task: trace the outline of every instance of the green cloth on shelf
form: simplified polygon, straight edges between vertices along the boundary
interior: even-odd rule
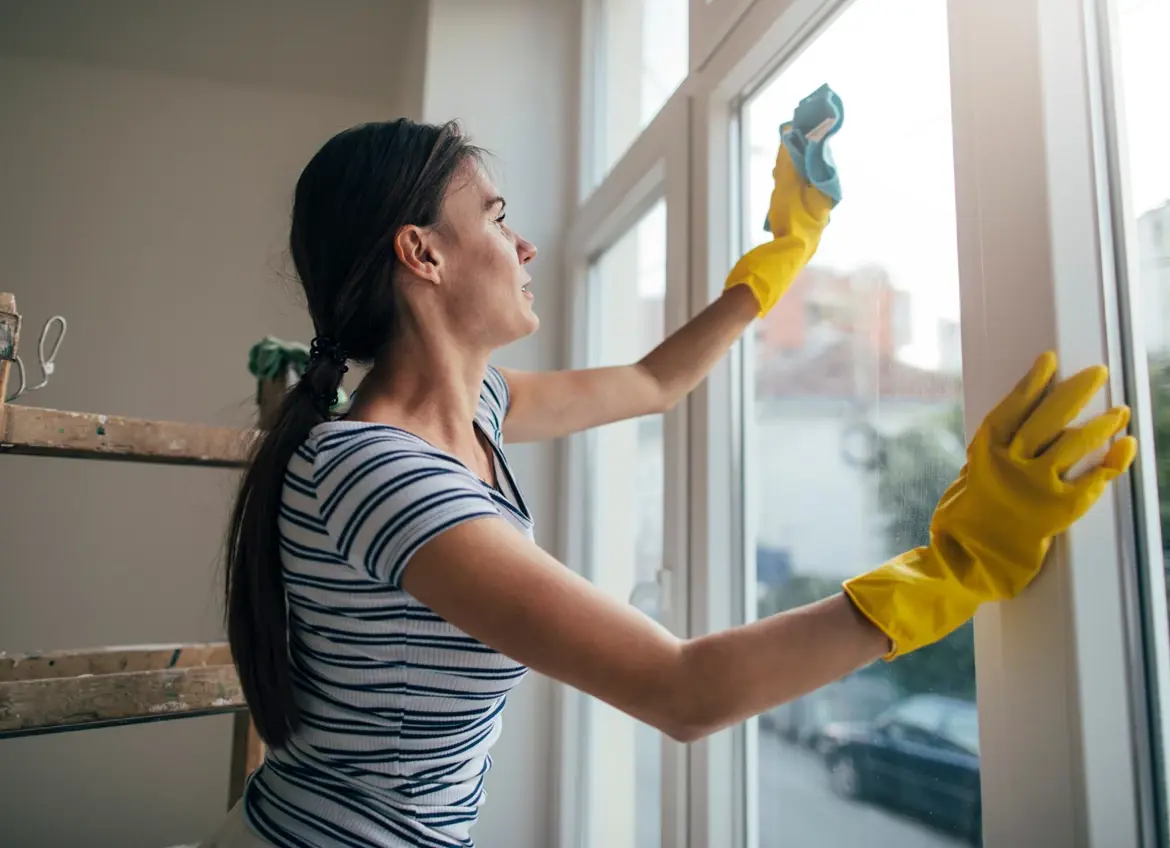
[[[249,350],[249,372],[259,380],[274,380],[291,368],[298,377],[303,375],[309,361],[309,347],[299,342],[288,342],[269,336],[256,344]]]
[[[291,369],[298,379],[304,375],[309,361],[309,346],[298,342],[287,342],[269,335],[255,345],[249,350],[248,365],[249,371],[258,380],[257,403],[261,402],[259,384],[266,380],[278,380]],[[347,402],[346,392],[339,387],[338,392],[338,401],[333,408],[338,408]]]

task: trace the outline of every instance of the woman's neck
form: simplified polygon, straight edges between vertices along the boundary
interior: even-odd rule
[[[399,345],[378,360],[362,382],[348,417],[353,420],[390,424],[405,429],[459,456],[477,449],[477,444],[473,425],[488,359],[488,353],[462,351],[450,344],[424,344],[417,341],[414,345]]]

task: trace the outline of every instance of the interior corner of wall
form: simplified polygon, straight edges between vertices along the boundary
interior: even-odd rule
[[[407,33],[401,64],[401,75],[397,81],[397,102],[400,115],[418,121],[428,120],[426,105],[428,70],[428,59],[430,55],[431,23],[433,0],[412,0],[403,16],[403,26]]]
[[[419,54],[417,58],[419,73],[417,92],[417,102],[420,120],[427,122],[435,122],[435,92],[436,64],[438,52],[435,48],[438,27],[435,20],[441,11],[437,8],[442,0],[421,0],[423,6],[418,34]]]

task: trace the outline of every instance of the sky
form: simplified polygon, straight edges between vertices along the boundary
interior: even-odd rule
[[[858,0],[790,65],[747,103],[745,127],[752,152],[748,165],[747,224],[754,244],[771,237],[761,229],[771,190],[771,172],[777,149],[779,123],[790,118],[797,102],[827,82],[843,99],[846,121],[831,143],[845,195],[821,241],[814,263],[843,272],[875,263],[887,269],[896,287],[911,291],[913,341],[905,353],[908,360],[928,364],[935,358],[938,318],[958,319],[959,290],[956,248],[946,0]]]
[[[843,98],[847,120],[832,144],[846,196],[824,237],[815,262],[842,271],[875,263],[885,267],[896,286],[911,293],[913,340],[903,354],[907,360],[926,367],[936,364],[938,320],[959,320],[959,306],[946,0],[857,0],[790,65],[746,103],[745,124],[752,153],[747,164],[746,211],[750,238],[757,244],[770,237],[761,229],[770,190],[778,127],[803,97],[827,81]],[[1166,104],[1166,81],[1170,79],[1170,0],[1114,0],[1119,27],[1119,88],[1126,107],[1121,123],[1129,165],[1129,202],[1137,215],[1170,200],[1170,109]],[[643,36],[643,122],[649,121],[686,73],[686,0],[642,0],[647,18]],[[661,223],[647,223],[639,234],[643,267],[638,286],[644,297],[659,292],[665,278],[656,268],[665,260]]]
[[[1170,81],[1170,0],[1118,0],[1118,9],[1121,92],[1125,102],[1123,131],[1129,163],[1129,188],[1132,207],[1137,215],[1164,204],[1170,197],[1170,98],[1166,92]]]
[[[959,304],[946,2],[942,0],[858,0],[747,105],[747,125],[752,151],[748,183],[749,225],[765,215],[777,124],[791,113],[794,103],[826,81],[844,98],[846,121],[832,145],[846,193],[814,261],[842,271],[875,262],[889,270],[895,286],[911,293],[913,341],[902,353],[907,360],[926,367],[937,364],[937,321],[959,319]],[[1170,0],[1116,0],[1120,62],[1118,86],[1126,107],[1121,123],[1130,165],[1129,202],[1138,215],[1170,199],[1170,109],[1165,104],[1165,81],[1170,79]],[[750,234],[757,243],[768,236],[757,229]]]

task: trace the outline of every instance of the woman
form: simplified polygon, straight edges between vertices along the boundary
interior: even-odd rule
[[[815,250],[833,203],[802,179],[782,146],[769,216],[774,238],[739,261],[721,298],[634,366],[527,374],[488,366],[491,352],[538,329],[527,267],[537,249],[507,226],[504,205],[481,166],[480,155],[455,128],[399,121],[357,127],[332,138],[310,161],[296,187],[290,246],[317,333],[310,366],[256,453],[233,514],[228,543],[228,627],[233,656],[268,757],[211,845],[343,846],[468,846],[507,695],[530,667],[603,700],[680,741],[693,740],[806,693],[881,657],[892,658],[941,638],[970,617],[981,602],[1014,596],[1037,574],[1051,538],[1081,516],[1135,455],[1133,438],[1119,439],[1091,471],[1070,484],[1060,474],[1125,429],[1129,410],[1117,408],[1076,429],[1067,426],[1105,380],[1099,367],[1052,386],[1056,360],[1047,354],[985,421],[970,445],[968,463],[935,512],[931,543],[846,583],[842,595],[718,634],[683,641],[597,590],[533,544],[531,515],[501,449],[502,442],[550,439],[601,424],[670,409],[698,384],[750,322],[773,305]],[[328,417],[349,359],[373,365],[344,420]]]

